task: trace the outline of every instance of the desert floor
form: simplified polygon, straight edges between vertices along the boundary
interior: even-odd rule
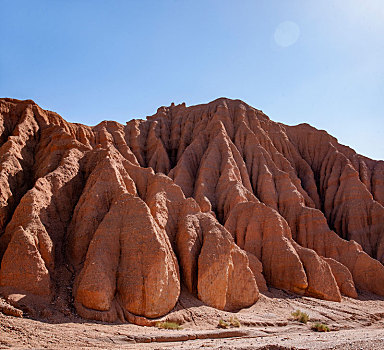
[[[109,324],[85,320],[73,315],[65,316],[53,313],[47,321],[25,317],[19,318],[0,314],[0,349],[60,349],[79,349],[83,348],[114,349],[194,349],[201,348],[226,349],[384,349],[384,299],[370,294],[360,294],[358,299],[344,298],[341,303],[325,301],[307,297],[301,297],[274,289],[260,296],[260,300],[253,306],[235,313],[220,311],[206,306],[185,292],[168,319],[182,323],[182,330],[166,330],[153,327],[144,327],[128,324]],[[228,320],[235,316],[241,323],[240,328],[219,329],[218,324],[220,319]],[[309,313],[310,319],[306,325],[293,320],[291,314],[296,309]],[[311,331],[311,325],[316,322],[326,323],[332,331],[325,333]]]

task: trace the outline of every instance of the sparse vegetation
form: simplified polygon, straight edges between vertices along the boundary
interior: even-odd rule
[[[226,328],[234,327],[238,328],[242,325],[241,324],[237,317],[230,317],[230,319],[226,321],[227,320],[221,319],[219,321],[218,326],[219,328],[223,328],[228,329]]]
[[[233,328],[234,327],[238,328],[242,325],[241,324],[237,317],[231,317],[229,321],[229,322]]]
[[[299,321],[300,322],[305,324],[307,323],[309,319],[309,315],[306,313],[301,311],[301,310],[297,310],[291,313],[291,314],[295,320]]]
[[[328,326],[322,323],[314,323],[311,327],[312,330],[319,332],[329,332],[330,330]]]
[[[166,321],[161,321],[157,322],[156,322],[155,326],[161,329],[180,329],[182,328],[178,323]]]
[[[229,323],[225,321],[222,319],[220,319],[218,325],[219,328],[229,328]]]

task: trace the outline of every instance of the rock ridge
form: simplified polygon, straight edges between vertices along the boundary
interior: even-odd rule
[[[80,316],[91,319],[112,322],[117,320],[146,325],[152,319],[166,316],[178,303],[182,286],[207,305],[224,310],[232,311],[253,305],[270,286],[326,300],[341,301],[343,295],[356,298],[359,290],[384,295],[384,162],[371,160],[338,143],[334,137],[307,124],[289,126],[271,121],[264,113],[239,100],[220,98],[210,103],[188,107],[184,104],[161,107],[145,120],[130,120],[125,125],[112,121],[105,121],[93,127],[67,122],[56,113],[44,110],[31,100],[22,101],[6,98],[0,101],[0,293],[15,304],[22,303],[33,310],[37,299],[43,311],[52,307],[65,313],[73,307]]]

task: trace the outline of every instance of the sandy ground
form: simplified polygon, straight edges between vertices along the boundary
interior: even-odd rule
[[[182,322],[182,330],[165,330],[154,327],[144,327],[128,324],[109,324],[84,320],[73,315],[66,316],[55,314],[47,321],[35,319],[6,316],[0,313],[0,349],[83,349],[87,348],[108,349],[194,349],[202,348],[221,349],[341,349],[345,350],[356,349],[384,349],[384,298],[362,293],[358,299],[344,298],[341,303],[324,301],[307,297],[300,297],[277,290],[273,290],[269,293],[264,294],[254,306],[236,313],[230,313],[216,310],[201,304],[198,300],[183,292],[182,299],[168,319]],[[220,319],[227,320],[235,316],[241,321],[241,328],[219,329],[218,324]],[[298,309],[310,315],[309,324],[302,324],[292,319],[291,312]],[[332,331],[325,333],[313,332],[310,327],[315,321],[327,324]]]

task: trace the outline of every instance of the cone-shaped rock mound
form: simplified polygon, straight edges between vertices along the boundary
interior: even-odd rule
[[[384,296],[384,162],[371,160],[338,143],[335,138],[306,124],[288,126],[271,121],[265,114],[239,100],[219,99],[208,104],[188,107],[183,104],[159,108],[156,114],[144,120],[132,120],[123,125],[109,120],[94,127],[68,123],[55,113],[42,109],[31,100],[0,99],[0,294],[32,309],[35,300],[65,310],[74,307],[77,313],[86,318],[105,321],[125,320],[138,323],[165,315],[176,306],[182,285],[205,304],[222,310],[238,310],[256,303],[260,294],[270,286],[299,294],[340,302],[342,295],[356,298],[358,289]]]

